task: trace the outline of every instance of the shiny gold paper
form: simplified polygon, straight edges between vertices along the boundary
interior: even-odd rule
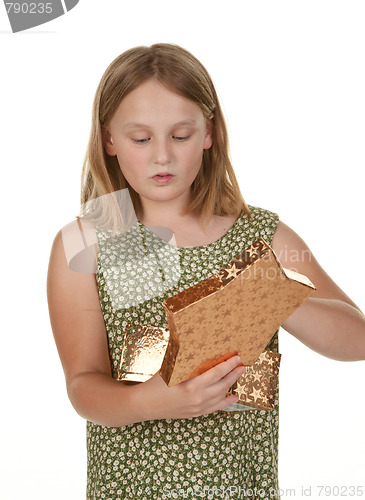
[[[136,325],[127,325],[125,329],[125,335],[122,347],[120,360],[118,369],[117,380],[123,381],[145,382],[159,370],[167,347],[169,337],[169,333],[168,329],[159,327]]]
[[[229,406],[226,411],[238,411],[242,410],[242,405],[248,409],[273,410],[274,406],[278,381],[281,354],[273,351],[265,350],[260,355],[257,361],[251,366],[246,366],[246,371],[235,383],[230,389],[228,394],[234,394],[239,396],[239,401]]]
[[[125,336],[120,361],[117,380],[127,382],[142,382],[147,380],[155,374],[161,366],[167,346],[169,333],[167,329],[158,327],[137,325],[127,325],[125,329]],[[239,395],[239,401],[226,407],[223,411],[241,411],[253,409],[273,410],[278,382],[279,369],[281,354],[271,351],[264,351],[252,366],[246,367],[246,371],[235,383],[226,394],[235,394]],[[229,358],[231,354],[226,354],[217,361],[220,362]]]
[[[253,365],[267,345],[278,328],[315,290],[314,286],[305,276],[283,268],[272,249],[260,238],[213,276],[167,299],[164,303],[170,334],[167,348],[160,372],[162,377],[169,386],[182,382],[218,364],[223,354],[238,352],[244,365]]]

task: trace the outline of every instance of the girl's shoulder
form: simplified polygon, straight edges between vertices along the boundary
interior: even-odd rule
[[[74,271],[84,273],[95,273],[97,267],[98,243],[97,236],[94,224],[86,219],[77,217],[76,219],[63,226],[56,237],[62,239],[63,249],[69,268]]]
[[[279,224],[279,216],[276,212],[260,207],[249,205],[248,206],[251,215],[250,217],[244,214],[242,215],[243,219],[243,230],[253,233],[253,236],[257,238],[261,237],[269,244],[270,244]]]
[[[263,222],[270,223],[275,223],[277,224],[279,217],[277,213],[265,208],[260,207],[251,205],[247,205],[250,211],[252,220],[255,223]]]

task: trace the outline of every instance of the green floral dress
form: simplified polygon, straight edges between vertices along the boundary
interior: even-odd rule
[[[108,500],[185,498],[262,499],[279,498],[278,471],[278,396],[274,410],[219,411],[204,416],[182,419],[151,420],[120,427],[106,427],[87,421],[87,500],[102,499]],[[129,323],[168,327],[162,301],[213,274],[260,237],[270,244],[278,223],[278,216],[270,211],[250,206],[253,217],[252,221],[243,213],[222,238],[205,246],[178,248],[164,241],[151,231],[144,227],[144,246],[141,237],[140,225],[136,224],[118,238],[105,231],[97,231],[99,251],[97,281],[108,338],[112,374],[116,379],[124,328]],[[266,348],[278,351],[278,333],[277,331]]]

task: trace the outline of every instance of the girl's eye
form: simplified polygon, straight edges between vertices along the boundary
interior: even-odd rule
[[[137,144],[144,144],[150,141],[151,140],[150,138],[136,139],[132,138],[132,141]],[[189,136],[172,136],[172,138],[179,142],[182,142],[187,140],[191,137]]]
[[[150,140],[150,138],[146,138],[144,139],[132,139],[134,143],[139,144],[144,144]]]
[[[190,136],[180,137],[182,136],[174,136],[172,137],[178,141],[184,141],[190,138]]]

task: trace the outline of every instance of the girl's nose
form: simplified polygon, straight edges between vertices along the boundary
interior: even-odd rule
[[[170,147],[167,140],[156,140],[154,146],[154,163],[156,164],[163,165],[167,164],[171,162],[171,152]]]

